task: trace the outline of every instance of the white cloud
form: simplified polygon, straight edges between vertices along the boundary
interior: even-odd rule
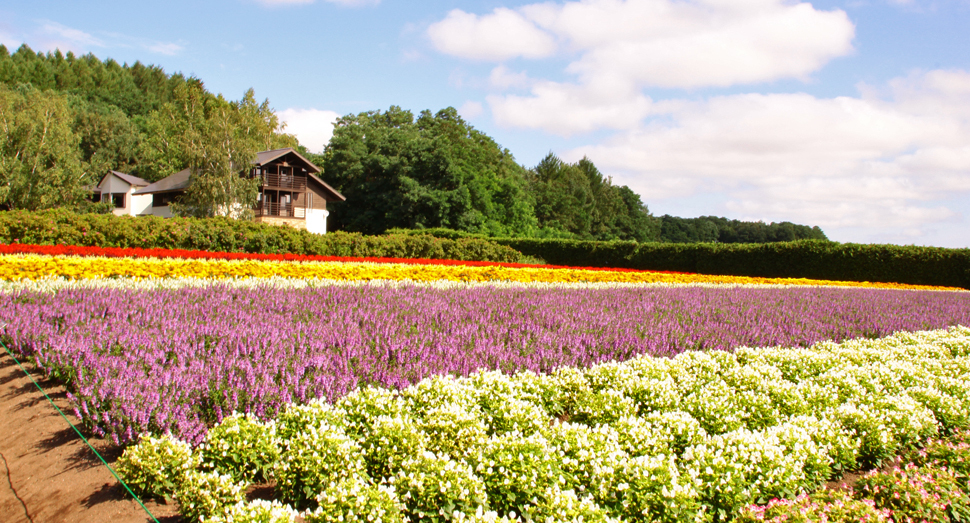
[[[794,4],[785,0],[752,0],[737,2],[718,0],[584,0],[562,3],[531,4],[514,11],[502,7],[483,17],[455,9],[443,20],[432,25],[427,32],[436,48],[444,53],[468,59],[501,61],[516,57],[541,58],[550,56],[559,48],[580,54],[566,70],[579,76],[581,82],[588,83],[605,74],[636,86],[686,87],[723,86],[788,78],[804,78],[832,59],[850,53],[854,27],[843,10],[821,11],[806,3]]]
[[[95,48],[105,49],[122,48],[137,48],[164,55],[176,55],[185,49],[185,42],[165,42],[130,36],[122,33],[101,31],[96,36],[82,30],[74,28],[49,20],[38,20],[35,26],[24,27],[21,33],[16,35],[4,33],[0,26],[0,41],[12,50],[26,43],[38,52],[59,50],[63,52],[71,51],[78,55],[90,52]]]
[[[286,124],[285,132],[295,135],[302,145],[313,152],[319,153],[323,151],[333,134],[334,129],[333,124],[341,116],[333,111],[313,109],[302,109],[290,108],[285,110],[277,112],[277,116]]]
[[[314,0],[256,0],[261,4],[268,6],[279,6],[298,5],[302,5],[309,4],[314,2]]]
[[[806,78],[833,58],[850,53],[854,27],[842,10],[820,11],[805,3],[792,3],[785,0],[747,0],[742,2],[719,0],[586,0],[557,3],[530,4],[515,10],[500,8],[481,16],[456,10],[427,30],[438,51],[463,58],[502,61],[514,58],[544,58],[560,50],[576,57],[564,70],[577,80],[562,82],[530,79],[526,72],[513,73],[503,63],[493,69],[488,82],[494,89],[531,88],[530,94],[494,94],[487,99],[499,125],[539,129],[565,137],[602,128],[633,129],[651,112],[651,102],[642,92],[645,87],[692,88],[746,84],[788,78]]]
[[[458,111],[462,118],[466,120],[473,120],[484,113],[484,108],[481,103],[474,101],[466,101],[458,110]]]
[[[40,31],[54,38],[71,42],[88,47],[105,47],[105,43],[99,39],[83,31],[65,26],[59,23],[50,21],[44,21],[41,25]]]
[[[452,10],[445,19],[430,26],[427,33],[435,47],[443,53],[477,60],[498,61],[521,56],[527,58],[541,58],[550,56],[556,51],[556,42],[552,36],[539,28],[519,12],[504,8],[498,8],[491,14],[483,16],[467,13],[458,9]]]
[[[577,133],[589,132],[601,128],[624,129],[635,128],[650,112],[653,103],[649,98],[618,82],[598,82],[594,85],[581,86],[545,81],[533,82],[530,96],[508,95],[493,95],[486,97],[496,122],[501,126],[540,129],[567,137]]]
[[[12,52],[18,47],[22,44],[22,40],[14,36],[11,32],[7,31],[4,27],[0,26],[0,44],[1,44],[8,48],[8,52]]]
[[[315,2],[315,0],[256,0],[261,4],[272,7],[278,6],[301,5],[311,4]],[[381,0],[323,0],[323,1],[348,7],[356,7],[379,4]]]
[[[106,48],[105,42],[84,31],[72,28],[59,23],[47,20],[42,20],[32,40],[36,40],[36,45],[42,50],[53,50],[58,49],[64,52],[71,51],[78,53],[86,52],[93,47]]]
[[[750,219],[785,220],[819,225],[825,230],[853,230],[871,241],[904,241],[961,220],[961,207],[941,202],[959,200],[970,206],[970,71],[929,71],[890,81],[881,97],[870,86],[862,86],[859,97],[819,98],[805,94],[742,94],[716,97],[700,101],[671,101],[653,104],[649,114],[658,116],[601,143],[578,148],[563,155],[571,161],[587,155],[605,172],[613,174],[619,183],[628,184],[649,202],[708,195],[726,198],[725,210]],[[970,244],[970,235],[961,240]]]
[[[489,77],[489,85],[500,90],[505,90],[511,88],[523,88],[532,85],[533,81],[530,79],[525,71],[514,73],[503,65],[499,65],[492,70]]]
[[[184,45],[173,43],[156,42],[154,43],[147,44],[147,49],[153,52],[170,56],[175,55],[184,50]]]

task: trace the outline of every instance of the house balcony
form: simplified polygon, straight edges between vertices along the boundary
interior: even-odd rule
[[[287,218],[306,219],[306,207],[292,204],[294,203],[280,203],[264,202],[257,205],[254,211],[256,217],[272,217]]]
[[[307,189],[307,177],[302,175],[262,173],[264,174],[258,175],[261,179],[263,189],[284,190],[288,191],[305,192]]]

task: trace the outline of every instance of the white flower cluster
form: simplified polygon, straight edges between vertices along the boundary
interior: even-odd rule
[[[946,330],[898,334],[884,339],[821,343],[807,349],[743,348],[733,352],[691,352],[669,359],[642,357],[623,363],[607,363],[584,370],[564,367],[549,375],[478,372],[466,378],[434,376],[402,391],[362,388],[332,405],[320,401],[290,406],[272,424],[251,423],[272,436],[280,457],[271,472],[285,501],[304,511],[307,521],[705,521],[728,518],[744,505],[774,497],[790,498],[813,489],[839,472],[877,463],[935,434],[970,425],[970,328],[956,327]],[[230,460],[212,467],[219,473],[247,465]],[[231,441],[238,432],[219,426],[212,431]],[[148,438],[136,447],[159,445],[158,440]],[[238,417],[224,423],[231,427],[246,419]]]
[[[249,483],[267,480],[269,476],[269,469],[279,460],[279,448],[276,442],[275,422],[263,423],[253,415],[233,413],[209,431],[203,442],[197,450],[204,464],[223,473],[228,474],[236,481]]]
[[[360,477],[354,477],[331,485],[316,498],[318,505],[315,510],[304,512],[303,517],[307,523],[403,523],[407,520],[404,515],[404,508],[392,487],[385,485],[374,485]]]
[[[180,511],[186,521],[200,521],[208,517],[226,512],[227,507],[233,506],[245,501],[245,485],[233,481],[231,476],[214,472],[191,471],[186,476],[176,492],[175,497],[179,504]]]
[[[222,513],[215,516],[202,518],[202,523],[293,523],[299,514],[288,505],[275,501],[269,501],[258,499],[251,502],[242,502],[226,507]]]
[[[201,461],[198,455],[194,453],[190,445],[171,436],[167,435],[158,437],[142,433],[139,444],[128,448],[115,464],[118,473],[137,496],[159,498],[172,497],[184,481],[187,474],[199,467]]]

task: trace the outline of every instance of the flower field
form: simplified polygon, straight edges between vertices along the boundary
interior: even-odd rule
[[[448,260],[408,260],[381,258],[349,258],[276,254],[215,253],[169,249],[105,248],[78,246],[13,245],[0,245],[0,281],[36,280],[54,276],[76,279],[128,277],[139,278],[282,278],[349,280],[385,280],[489,282],[496,281],[561,283],[565,282],[707,284],[827,286],[930,290],[959,290],[954,288],[879,282],[854,282],[804,279],[708,275],[612,268],[582,268]]]
[[[374,259],[365,261],[225,253],[106,251],[36,246],[7,246],[0,254],[0,319],[6,344],[67,384],[78,415],[93,431],[133,445],[121,460],[124,476],[144,494],[176,496],[186,516],[214,521],[292,521],[298,510],[307,521],[724,521],[740,514],[756,519],[766,514],[743,507],[777,497],[824,511],[834,507],[803,496],[832,476],[879,463],[938,434],[950,434],[970,426],[970,328],[970,298],[968,291],[880,283],[732,277],[624,270]],[[248,483],[275,481],[278,501],[246,503],[241,496]],[[889,517],[883,508],[860,502],[851,510],[880,522]]]
[[[333,400],[364,384],[400,388],[437,374],[466,375],[480,368],[543,373],[564,366],[586,367],[597,362],[626,360],[639,354],[671,356],[690,349],[730,349],[741,346],[805,346],[824,340],[883,336],[898,331],[944,327],[970,319],[970,294],[869,289],[716,287],[618,287],[608,288],[460,285],[440,287],[402,283],[306,285],[287,280],[241,289],[229,282],[192,288],[151,290],[125,287],[77,286],[54,293],[24,290],[0,295],[0,321],[9,324],[5,332],[14,345],[48,371],[72,380],[80,416],[121,442],[132,441],[140,432],[171,433],[198,443],[209,424],[236,410],[274,416],[285,404],[323,397]]]

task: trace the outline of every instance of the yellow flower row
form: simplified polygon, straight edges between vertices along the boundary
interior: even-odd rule
[[[78,279],[122,277],[137,278],[164,278],[183,277],[216,279],[261,278],[281,277],[286,278],[342,280],[352,281],[387,280],[482,282],[494,281],[563,283],[576,282],[625,283],[791,285],[868,287],[935,290],[961,290],[953,288],[886,283],[849,282],[795,278],[772,278],[643,272],[625,272],[573,269],[482,267],[451,265],[422,265],[334,262],[300,262],[245,260],[220,260],[133,258],[118,258],[30,255],[0,255],[0,280],[36,280],[51,276]]]

